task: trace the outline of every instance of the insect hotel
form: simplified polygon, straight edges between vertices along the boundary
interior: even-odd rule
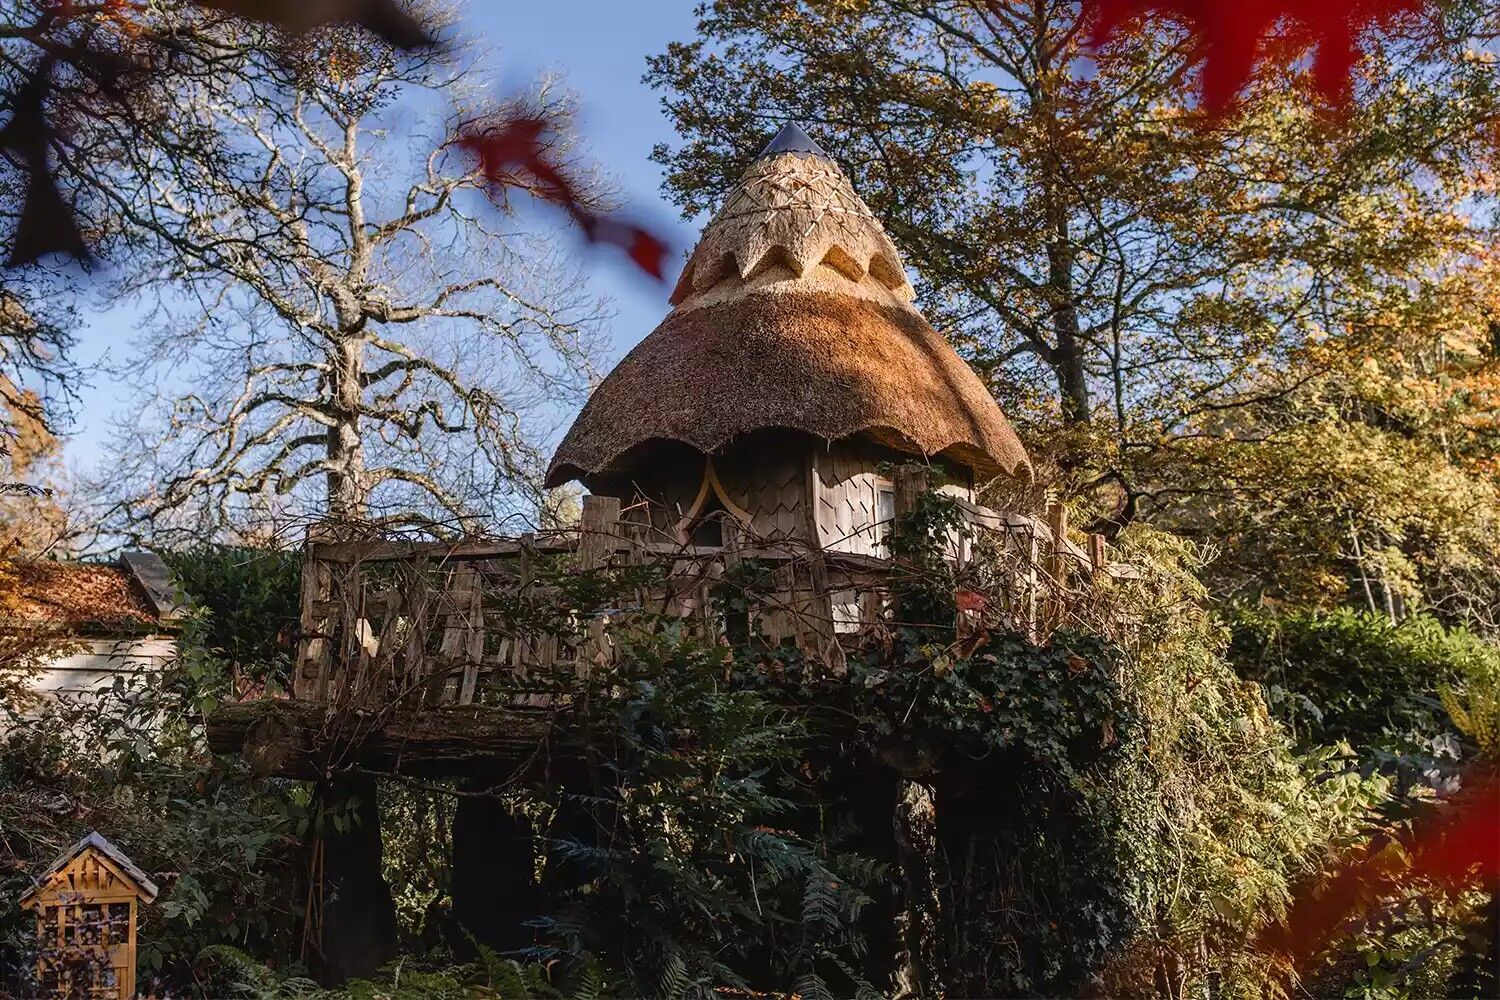
[[[137,907],[153,902],[159,893],[153,881],[105,837],[93,831],[56,859],[38,878],[35,885],[21,899],[21,907],[35,911],[38,955],[36,969],[39,996],[127,1000],[135,996]]]

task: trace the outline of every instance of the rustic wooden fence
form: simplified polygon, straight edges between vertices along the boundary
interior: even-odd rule
[[[836,669],[846,647],[896,623],[891,616],[890,589],[909,568],[889,558],[814,549],[783,539],[759,539],[731,530],[722,546],[694,546],[651,535],[647,519],[624,517],[617,498],[587,496],[577,528],[497,539],[449,543],[362,537],[347,526],[321,525],[308,534],[302,578],[300,629],[292,689],[293,699],[361,709],[475,704],[489,680],[503,675],[514,691],[516,681],[607,667],[614,654],[614,630],[670,620],[709,636],[732,626],[710,598],[711,589],[733,578],[735,565],[754,560],[771,582],[747,597],[743,624],[771,644],[791,641]],[[1090,536],[1085,547],[1068,539],[1065,507],[1052,506],[1046,519],[999,512],[958,500],[966,529],[950,536],[948,557],[960,580],[970,577],[991,602],[983,609],[966,611],[1039,641],[1080,614],[1083,594],[1103,576],[1126,580],[1140,575],[1129,565],[1110,562],[1102,537]],[[657,569],[653,581],[630,592],[615,608],[562,608],[573,624],[559,636],[555,612],[551,623],[528,621],[527,605],[545,606],[555,590],[556,573],[649,567]],[[896,515],[909,511],[926,485],[918,473],[897,479]]]

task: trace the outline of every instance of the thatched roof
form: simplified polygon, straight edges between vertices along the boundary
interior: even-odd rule
[[[627,452],[650,441],[678,441],[712,454],[742,435],[768,428],[796,429],[831,441],[862,433],[910,454],[952,456],[983,475],[1030,476],[1025,448],[981,381],[911,305],[912,292],[896,249],[836,164],[802,134],[783,132],[750,168],[706,229],[671,298],[675,309],[597,388],[557,451],[547,476],[548,485],[619,472]]]
[[[856,284],[868,273],[902,300],[909,301],[913,295],[896,247],[835,162],[798,130],[790,137],[786,128],[749,167],[704,232],[688,261],[670,300],[675,305],[685,304],[692,295],[706,292],[730,276],[749,281],[767,266],[782,266],[801,278],[824,263]]]

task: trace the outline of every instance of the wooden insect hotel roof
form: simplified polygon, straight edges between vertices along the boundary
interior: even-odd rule
[[[87,877],[96,882],[101,879],[117,881],[120,887],[148,903],[155,901],[159,891],[155,883],[118,848],[98,832],[91,832],[59,856],[37,878],[32,888],[22,895],[20,902],[24,908],[40,893],[44,893],[58,879],[79,875],[74,862],[91,853],[104,862],[104,870],[90,873]],[[97,890],[105,887],[94,885],[89,888]]]
[[[799,430],[833,442],[860,433],[909,454],[952,456],[984,475],[1030,476],[1025,448],[983,383],[912,305],[913,292],[896,248],[836,163],[794,126],[787,126],[747,170],[703,233],[670,299],[674,310],[600,384],[562,442],[548,471],[547,485],[623,471],[627,453],[652,441],[679,441],[711,455],[742,435],[769,428]]]

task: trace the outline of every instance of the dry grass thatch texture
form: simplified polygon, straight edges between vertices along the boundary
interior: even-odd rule
[[[670,299],[675,306],[733,276],[748,281],[769,264],[787,267],[799,278],[824,262],[857,284],[868,274],[902,299],[910,300],[913,294],[895,246],[835,162],[820,156],[789,153],[761,158],[753,162],[703,233]]]
[[[950,456],[984,475],[1030,476],[1026,451],[986,387],[943,338],[913,308],[829,292],[774,285],[724,302],[674,312],[621,362],[596,390],[563,441],[547,474],[548,485],[618,470],[616,462],[634,447],[656,440],[677,441],[711,454],[742,435],[771,427],[798,430],[831,441],[861,433],[908,453]]]

